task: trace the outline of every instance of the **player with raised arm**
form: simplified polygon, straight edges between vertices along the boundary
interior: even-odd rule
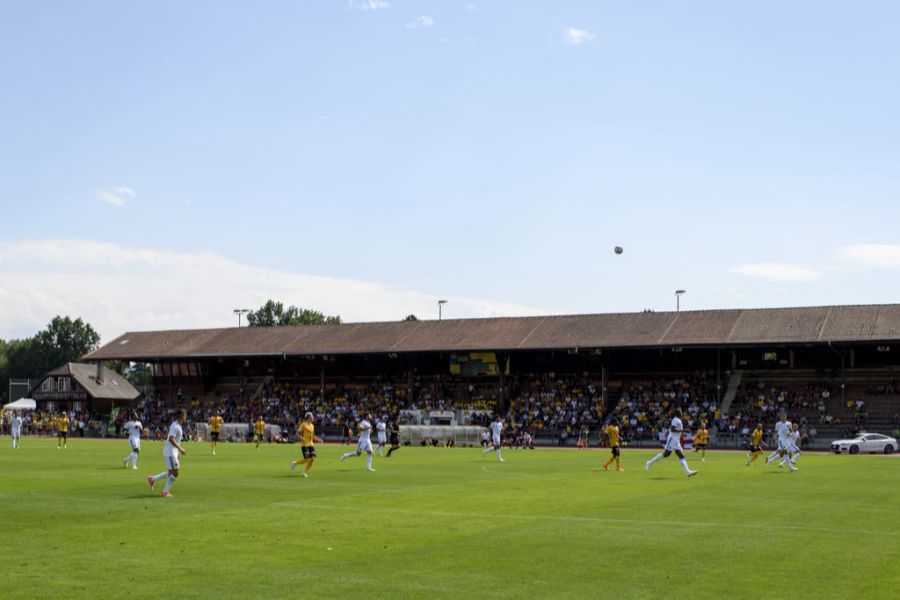
[[[648,472],[652,464],[664,458],[666,458],[674,452],[678,457],[681,465],[688,477],[695,476],[698,472],[690,469],[683,453],[683,449],[681,443],[681,437],[683,430],[683,426],[681,418],[682,412],[680,408],[676,408],[668,431],[665,448],[663,452],[658,454],[645,463],[645,468]]]
[[[14,411],[11,417],[10,426],[11,430],[12,444],[13,449],[18,449],[20,446],[20,439],[22,426],[23,422],[22,418],[17,411]]]
[[[306,478],[316,459],[315,443],[324,443],[323,440],[315,435],[314,420],[314,416],[312,412],[307,412],[298,429],[301,445],[301,449],[303,458],[301,460],[293,461],[291,465],[291,471],[295,470],[297,466],[301,464],[305,465],[301,475]]]
[[[764,433],[762,424],[758,422],[755,428],[752,432],[751,437],[750,448],[746,465],[751,466],[754,461],[762,454],[762,441]]]
[[[123,467],[126,469],[130,460],[133,470],[137,469],[137,461],[140,450],[140,446],[141,436],[143,432],[143,425],[135,414],[135,418],[125,423],[125,429],[128,435],[128,439],[131,450],[129,455],[122,459]]]
[[[221,427],[223,423],[223,419],[220,415],[218,410],[215,410],[213,414],[209,419],[208,423],[210,428],[210,440],[212,455],[216,455],[216,449],[220,434]]]
[[[386,457],[390,457],[392,453],[400,448],[400,443],[399,434],[400,432],[398,423],[396,418],[390,423],[390,447],[387,452]]]
[[[357,449],[346,453],[341,456],[339,460],[343,461],[352,456],[360,456],[364,451],[367,455],[367,462],[366,471],[375,471],[372,466],[373,456],[373,449],[370,437],[372,428],[370,420],[372,415],[366,414],[362,421],[358,424],[357,428],[359,435]]]
[[[608,436],[611,452],[611,456],[607,462],[603,465],[604,470],[608,471],[611,463],[615,461],[617,472],[625,472],[621,466],[620,461],[620,433],[617,419],[613,418],[610,423],[602,429],[602,433]]]
[[[254,431],[254,441],[257,451],[260,445],[263,440],[265,434],[265,430],[266,424],[261,414],[254,424],[255,433]]]
[[[503,424],[500,415],[496,415],[493,422],[490,423],[491,439],[491,445],[484,449],[482,453],[484,454],[495,449],[499,462],[505,462],[501,454]]]
[[[154,488],[155,482],[166,477],[166,483],[161,493],[161,497],[171,497],[170,489],[175,480],[179,475],[179,470],[180,466],[179,459],[179,455],[186,455],[186,451],[181,444],[181,440],[183,436],[183,426],[186,420],[186,410],[179,408],[169,428],[164,448],[163,455],[167,468],[167,470],[156,475],[148,476],[147,479],[151,491]]]
[[[386,417],[376,419],[377,444],[376,448],[380,456],[385,456],[383,451],[387,442],[387,430]]]

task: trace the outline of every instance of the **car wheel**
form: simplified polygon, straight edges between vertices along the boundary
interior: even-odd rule
[[[854,455],[859,453],[859,447],[856,445],[851,445],[849,449],[849,454]]]
[[[884,454],[891,454],[894,452],[894,448],[891,444],[887,444],[884,448]]]

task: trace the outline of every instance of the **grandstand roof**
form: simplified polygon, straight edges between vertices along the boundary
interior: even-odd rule
[[[579,348],[645,348],[649,347],[892,341],[900,340],[900,304],[876,305],[633,313],[389,322],[258,328],[251,327],[195,330],[175,330],[126,333],[85,356],[84,360],[146,360],[238,356],[387,353],[394,352],[509,350],[545,350]]]

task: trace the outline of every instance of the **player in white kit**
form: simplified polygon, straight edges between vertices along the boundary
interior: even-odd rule
[[[380,456],[384,456],[383,449],[385,448],[387,441],[387,431],[386,418],[383,417],[376,420],[377,444],[376,450],[377,449]]]
[[[152,490],[156,481],[166,478],[166,483],[160,496],[167,497],[171,497],[170,488],[179,474],[179,456],[187,453],[180,443],[183,435],[182,425],[186,422],[186,412],[183,408],[176,413],[176,417],[172,422],[169,428],[163,454],[168,469],[156,475],[146,477],[151,490]]]
[[[136,418],[125,423],[125,429],[128,434],[128,439],[131,449],[131,453],[122,460],[123,467],[127,468],[128,462],[131,461],[132,469],[137,470],[137,461],[140,450],[140,442],[143,431],[143,426],[140,420]]]
[[[681,465],[688,477],[695,476],[698,472],[690,469],[684,456],[681,441],[681,435],[683,431],[683,425],[681,420],[682,412],[680,408],[676,408],[675,413],[668,431],[665,448],[663,452],[656,455],[645,464],[645,469],[649,471],[652,464],[659,460],[668,457],[673,451],[678,457]]]
[[[23,421],[21,416],[16,412],[14,412],[10,421],[11,428],[12,446],[14,450],[20,447],[20,442],[21,430]]]
[[[766,458],[766,465],[770,464],[780,457],[784,458],[788,453],[787,447],[792,428],[791,422],[787,420],[787,413],[781,413],[780,419],[775,425],[775,429],[777,436],[777,448]]]
[[[791,432],[788,437],[786,444],[786,454],[784,460],[792,472],[798,470],[795,463],[796,458],[800,455],[801,433],[799,430],[799,425],[794,422]]]
[[[490,425],[491,437],[491,446],[489,446],[483,450],[483,454],[484,454],[492,450],[496,451],[499,462],[504,462],[501,452],[503,424],[501,418],[498,414]]]
[[[363,420],[358,424],[357,429],[359,432],[359,437],[357,449],[346,453],[341,456],[339,460],[343,461],[352,456],[360,456],[364,451],[367,455],[367,471],[375,471],[372,467],[373,455],[373,449],[370,437],[372,428],[370,420],[371,416],[367,414]]]

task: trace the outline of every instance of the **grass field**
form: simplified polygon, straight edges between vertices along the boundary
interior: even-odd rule
[[[138,472],[122,468],[120,460],[127,452],[126,441],[72,439],[67,450],[56,451],[55,440],[24,438],[22,450],[11,450],[9,437],[0,438],[0,514],[4,542],[0,547],[0,598],[431,598],[724,598],[897,598],[900,583],[900,462],[895,457],[803,455],[796,474],[774,467],[745,467],[742,453],[710,453],[702,464],[694,453],[688,459],[701,474],[687,480],[674,457],[643,470],[651,451],[623,451],[624,473],[602,471],[608,450],[506,450],[504,465],[477,449],[402,448],[391,459],[375,457],[375,473],[365,472],[363,457],[338,462],[342,446],[319,446],[319,460],[308,480],[288,472],[299,447],[222,444],[214,458],[206,445],[190,444],[171,499],[149,492],[145,475],[163,470],[162,444],[144,442]]]

